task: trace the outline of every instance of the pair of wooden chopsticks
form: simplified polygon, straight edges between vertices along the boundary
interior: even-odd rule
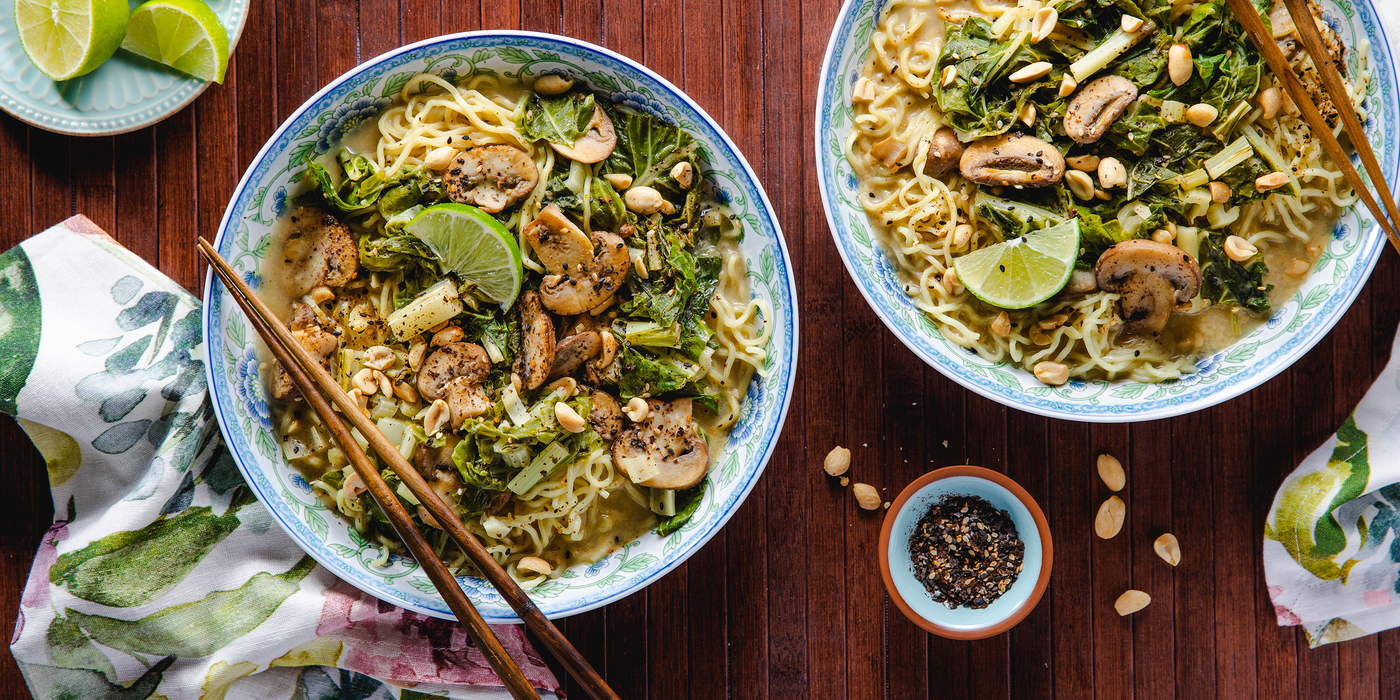
[[[1284,0],[1305,49],[1312,58],[1319,75],[1342,120],[1344,129],[1376,188],[1376,192],[1385,206],[1384,212],[1368,189],[1328,125],[1249,0],[1227,0],[1229,6],[1262,55],[1274,74],[1278,78],[1325,149],[1371,212],[1395,248],[1400,252],[1400,238],[1396,229],[1400,216],[1383,173],[1364,132],[1331,57],[1325,48],[1320,34],[1305,0]]]
[[[334,403],[402,482],[467,555],[470,560],[594,700],[619,700],[617,695],[484,548],[453,511],[387,439],[325,369],[298,344],[287,329],[208,242],[201,237],[198,248],[323,423],[400,536],[456,616],[462,622],[514,698],[540,698],[421,533],[350,432],[349,428],[326,400]]]

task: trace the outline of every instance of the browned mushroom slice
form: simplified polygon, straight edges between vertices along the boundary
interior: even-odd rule
[[[414,466],[417,471],[426,478],[432,478],[439,467],[449,467],[454,465],[452,455],[460,439],[457,435],[445,434],[443,445],[435,448],[427,444],[421,444],[414,454]]]
[[[980,184],[992,186],[1014,186],[1037,188],[1055,184],[1063,178],[1065,171],[1065,159],[1054,145],[1035,137],[1017,133],[982,139],[965,148],[960,159],[960,171],[965,178]]]
[[[923,172],[932,177],[936,177],[958,168],[965,148],[964,144],[958,139],[955,131],[948,127],[941,127],[933,135],[926,137],[928,141],[928,148]]]
[[[1060,291],[1059,295],[1065,297],[1086,295],[1098,291],[1098,283],[1094,272],[1089,270],[1075,269],[1065,287]]]
[[[1122,115],[1138,97],[1138,88],[1133,82],[1121,76],[1112,75],[1100,78],[1081,89],[1068,106],[1063,123],[1067,135],[1076,142],[1086,144],[1097,142]]]
[[[289,231],[284,243],[282,260],[286,274],[287,291],[295,298],[318,286],[339,287],[351,281],[359,269],[358,251],[355,239],[347,227],[330,214],[316,208],[304,207],[296,210],[289,216]]]
[[[294,339],[326,369],[330,370],[329,359],[339,346],[338,338],[320,327],[310,306],[300,301],[292,302],[293,314],[288,326]],[[292,382],[290,377],[280,363],[276,363],[271,389],[273,399],[285,400],[299,396],[300,392]]]
[[[599,354],[602,345],[600,335],[594,331],[586,331],[566,338],[557,345],[553,365],[549,375],[550,380],[575,374],[584,363]]]
[[[609,232],[595,231],[591,239],[569,221],[554,204],[543,210],[538,218],[522,230],[540,260],[551,273],[543,278],[539,290],[541,301],[546,308],[560,315],[577,315],[595,308],[611,298],[625,278],[630,264],[630,257],[621,238]]]
[[[444,187],[449,197],[455,202],[475,205],[490,213],[496,213],[517,203],[531,192],[538,181],[538,170],[528,153],[505,143],[471,148],[458,154],[442,177]]]
[[[621,408],[616,399],[610,394],[601,390],[594,390],[591,394],[593,405],[587,419],[592,428],[605,440],[614,440],[622,428],[622,419]]]
[[[1197,261],[1180,248],[1151,240],[1137,239],[1116,244],[1100,256],[1095,267],[1096,280],[1101,289],[1119,293],[1123,320],[1128,331],[1155,336],[1163,330],[1174,307],[1192,299],[1200,289],[1201,275]]]
[[[618,435],[613,444],[612,453],[614,461],[634,483],[652,488],[676,490],[695,486],[705,477],[709,463],[708,445],[692,418],[691,398],[683,398],[671,401],[649,400],[650,411],[646,419]]]
[[[477,344],[465,342],[456,342],[440,347],[426,358],[418,374],[418,389],[421,396],[430,402],[445,397],[448,383],[460,377],[466,378],[468,384],[479,384],[485,379],[490,368],[490,361],[484,350]]]
[[[521,295],[520,314],[521,351],[515,359],[514,370],[521,378],[523,389],[536,389],[546,381],[555,360],[555,333],[550,315],[541,306],[538,294],[532,290]]]
[[[454,429],[460,427],[465,419],[479,416],[491,407],[493,402],[486,390],[479,383],[471,382],[467,376],[459,376],[448,383],[445,389],[447,403],[449,408],[452,425]]]
[[[570,146],[550,142],[551,146],[560,154],[579,163],[589,164],[601,162],[611,154],[617,144],[617,138],[613,123],[601,107],[595,107],[594,113],[583,134]]]

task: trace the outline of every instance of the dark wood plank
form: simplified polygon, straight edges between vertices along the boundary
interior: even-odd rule
[[[1054,692],[1057,697],[1091,698],[1094,691],[1094,650],[1091,641],[1094,637],[1094,606],[1112,605],[1112,599],[1101,600],[1092,597],[1092,523],[1096,504],[1089,487],[1091,476],[1084,462],[1091,454],[1089,425],[1054,420],[1049,427],[1050,442],[1054,447],[1049,453],[1050,473],[1050,497],[1047,512],[1055,549],[1054,573],[1047,595],[1055,625],[1052,646]]]
[[[1250,478],[1250,492],[1259,494],[1261,502],[1254,511],[1254,542],[1262,543],[1265,519],[1274,494],[1285,476],[1293,468],[1293,419],[1294,401],[1290,391],[1290,378],[1286,372],[1251,392],[1249,396],[1253,415],[1269,419],[1256,421],[1252,441],[1254,457]],[[1255,599],[1257,665],[1256,676],[1257,697],[1284,700],[1298,699],[1297,670],[1296,628],[1279,626],[1272,604],[1266,593],[1256,590]],[[1256,547],[1253,552],[1255,581],[1263,582],[1262,548]]]
[[[1256,522],[1263,519],[1272,500],[1272,492],[1259,492],[1251,489],[1250,474],[1253,452],[1251,437],[1257,418],[1251,414],[1249,397],[1242,397],[1211,410],[1214,462],[1211,478],[1213,500],[1212,523],[1213,564],[1215,579],[1215,662],[1217,670],[1217,695],[1243,699],[1256,697],[1257,650],[1255,597],[1261,594],[1262,581],[1256,580],[1253,562],[1262,541],[1255,536]],[[1193,551],[1196,543],[1180,542],[1184,554],[1189,551],[1194,561],[1204,554]],[[1228,585],[1223,585],[1222,572],[1229,578]],[[1205,562],[1192,561],[1194,566]]]
[[[1136,509],[1132,489],[1127,487],[1116,493],[1107,487],[1097,473],[1098,455],[1110,455],[1121,461],[1130,485],[1137,474],[1130,446],[1130,431],[1127,425],[1094,425],[1090,430],[1091,448],[1088,454],[1080,455],[1081,464],[1063,476],[1082,488],[1091,489],[1095,514],[1103,502],[1115,495],[1124,501],[1128,509],[1123,530],[1113,539],[1092,538],[1093,576],[1092,598],[1095,699],[1132,698],[1132,627],[1120,618],[1111,603],[1124,591],[1132,588],[1133,559],[1143,553],[1150,553],[1150,541],[1144,542],[1135,537],[1132,525]]]
[[[887,344],[884,350],[885,383],[883,409],[886,438],[883,481],[887,489],[883,494],[885,503],[892,501],[906,485],[927,471],[924,425],[927,421],[928,407],[924,394],[924,363],[910,353],[893,337],[885,336]],[[881,597],[886,607],[886,672],[889,699],[900,700],[928,697],[930,684],[929,655],[929,635],[907,618],[888,599],[887,594]],[[868,554],[864,559],[872,568],[879,565]]]
[[[158,267],[160,263],[157,212],[157,175],[155,137],[155,128],[116,136],[114,162],[118,176],[115,181],[116,205],[114,229],[108,231],[125,247]]]
[[[275,27],[276,35],[275,48],[277,69],[274,73],[277,112],[274,121],[279,123],[333,76],[319,76],[316,42],[308,39],[316,36],[317,4],[314,0],[288,0],[270,4],[276,8]]]
[[[401,13],[400,30],[403,43],[413,43],[445,33],[443,0],[400,0]],[[451,0],[451,4],[458,4],[455,0]]]
[[[155,126],[157,170],[156,175],[157,232],[158,256],[161,272],[177,283],[187,288],[196,287],[197,267],[196,233],[199,229],[201,204],[198,194],[202,179],[199,167],[200,153],[196,144],[195,121],[197,110],[185,109]],[[218,168],[211,168],[208,176],[211,182],[223,176],[222,187],[228,192],[232,187],[227,173],[220,173]],[[212,211],[219,211],[226,200],[204,205]],[[218,121],[209,121],[213,136],[221,133]],[[216,154],[226,142],[212,147]]]
[[[1131,630],[1133,645],[1133,697],[1139,700],[1169,699],[1174,697],[1176,636],[1175,632],[1174,571],[1154,556],[1133,556],[1132,586],[1153,596],[1153,604],[1129,617],[1112,621]],[[1169,421],[1134,424],[1130,429],[1130,462],[1124,463],[1128,471],[1127,499],[1132,505],[1129,522],[1124,534],[1146,548],[1161,532],[1175,532],[1172,507],[1175,487],[1171,472],[1173,451],[1178,443],[1173,438]],[[1094,600],[1094,605],[1111,607],[1121,591]],[[1190,547],[1189,542],[1183,542],[1183,550]]]
[[[1215,697],[1215,648],[1214,644],[1215,574],[1213,549],[1215,532],[1211,520],[1213,506],[1211,489],[1201,487],[1211,481],[1212,448],[1210,412],[1198,412],[1170,420],[1173,441],[1172,452],[1172,509],[1173,531],[1182,542],[1182,549],[1192,553],[1193,566],[1173,569],[1175,580],[1174,588],[1177,692],[1190,697]],[[1143,556],[1149,564],[1161,570],[1164,562],[1154,556]],[[1147,548],[1155,535],[1135,539],[1135,543]]]
[[[936,371],[927,371],[925,377],[925,399],[931,419],[925,421],[926,447],[930,469],[969,463],[968,429],[969,421],[967,408],[968,392]],[[928,635],[928,697],[937,700],[961,700],[970,697],[970,681],[969,647],[965,642]],[[1045,459],[1043,453],[1037,458]]]
[[[886,682],[884,671],[884,631],[887,618],[884,587],[873,558],[881,526],[880,514],[859,509],[849,489],[843,489],[845,532],[847,635],[845,639],[846,697],[872,700],[884,697]],[[845,442],[852,452],[851,483],[868,483],[878,489],[883,489],[883,435],[886,429],[877,408],[884,404],[884,385],[880,380],[882,372],[882,346],[889,342],[886,331],[850,282],[843,282],[844,359],[846,367],[842,377],[846,402],[842,409],[846,418]]]
[[[1288,371],[1292,389],[1291,399],[1301,410],[1294,411],[1294,432],[1292,464],[1296,465],[1317,448],[1334,432],[1339,421],[1333,419],[1334,384],[1329,381],[1316,381],[1317,377],[1330,376],[1334,365],[1333,336],[1328,336]],[[1299,698],[1324,700],[1337,697],[1339,692],[1338,669],[1338,654],[1336,645],[1329,645],[1316,649],[1309,649],[1305,635],[1299,629],[1294,637],[1298,650],[1297,681]]]
[[[1009,692],[1011,698],[1035,698],[1052,697],[1053,681],[1050,663],[1053,643],[1052,606],[1047,595],[1023,621],[1010,631]],[[1006,473],[1026,490],[1048,514],[1051,478],[1047,456],[1050,452],[1049,433],[1051,420],[1018,411],[1008,411]]]

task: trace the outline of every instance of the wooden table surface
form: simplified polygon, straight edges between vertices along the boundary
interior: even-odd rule
[[[362,61],[403,44],[449,32],[501,28],[560,33],[595,42],[639,60],[680,86],[721,123],[764,180],[795,260],[801,304],[801,369],[785,432],[767,473],[723,532],[684,565],[643,592],[560,625],[623,698],[1210,698],[1300,699],[1400,697],[1400,634],[1395,631],[1310,651],[1300,631],[1276,626],[1259,561],[1264,517],[1281,479],[1340,424],[1386,363],[1400,312],[1400,268],[1390,250],[1340,325],[1299,363],[1259,389],[1216,408],[1176,419],[1132,425],[1087,425],[1031,416],[975,396],[923,364],[886,331],[853,287],[830,239],[816,187],[811,142],[818,69],[838,8],[837,0],[509,0],[256,0],[224,85],[212,87],[192,105],[154,128],[116,137],[68,139],[0,117],[0,247],[6,248],[75,212],[85,214],[178,282],[197,290],[204,277],[194,247],[196,235],[212,236],[241,172],[283,118],[328,81]],[[967,462],[1005,471],[1028,489],[1048,513],[1056,547],[1051,587],[1034,612],[1010,633],[975,643],[945,641],[921,632],[891,605],[882,588],[875,558],[881,514],[863,511],[819,470],[823,456],[838,442],[853,450],[853,478],[896,492],[931,468]],[[12,420],[0,420],[0,492],[11,496],[0,512],[0,612],[10,630],[32,556],[53,514],[41,459]],[[1102,450],[1118,456],[1128,468],[1128,519],[1122,534],[1107,542],[1092,535],[1094,509],[1108,495],[1091,466]],[[1111,603],[1129,587],[1148,590],[1155,602],[1134,617],[1119,618]],[[1153,554],[1150,542],[1165,530],[1178,535],[1184,560],[1174,571]],[[0,698],[29,697],[12,657],[0,660]]]

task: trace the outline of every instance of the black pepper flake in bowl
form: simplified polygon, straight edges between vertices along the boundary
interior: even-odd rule
[[[985,608],[1007,591],[1023,569],[1025,547],[1009,514],[977,496],[946,494],[920,519],[909,542],[914,574],[934,599],[951,609],[963,606],[975,609]]]

